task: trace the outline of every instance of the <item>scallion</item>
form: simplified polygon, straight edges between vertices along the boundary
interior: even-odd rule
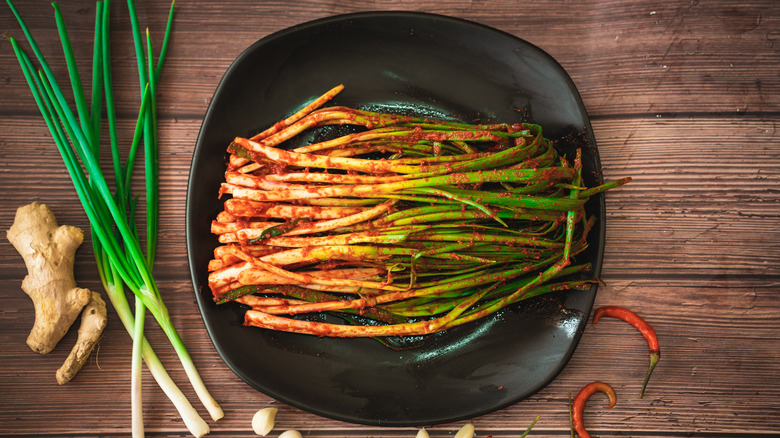
[[[522,300],[553,291],[586,287],[596,280],[583,275],[591,266],[575,257],[586,249],[593,220],[585,211],[589,197],[629,182],[630,177],[591,188],[583,186],[581,151],[568,159],[559,153],[537,124],[471,124],[367,111],[341,106],[325,107],[344,87],[335,87],[291,117],[250,138],[236,138],[226,147],[230,157],[219,196],[226,196],[223,210],[211,224],[220,244],[210,265],[209,284],[217,304],[236,300],[252,308],[245,313],[245,325],[324,336],[344,337],[425,335],[474,321]],[[296,143],[298,134],[329,125],[353,126],[354,132],[308,144]],[[326,322],[301,315],[325,313],[342,317],[344,323]],[[382,269],[368,276],[345,276],[340,273],[367,268]],[[279,304],[262,297],[288,300]]]
[[[17,19],[40,66],[37,72],[31,60],[14,39],[9,38],[29,87],[63,160],[91,226],[92,241],[99,274],[106,291],[123,324],[133,339],[133,404],[132,428],[134,436],[143,436],[143,424],[141,407],[140,359],[145,361],[152,375],[176,407],[189,431],[197,437],[208,433],[209,427],[172,380],[143,335],[145,310],[150,311],[171,342],[197,394],[215,421],[223,416],[222,410],[206,389],[194,364],[171,321],[152,272],[155,258],[158,215],[157,128],[155,92],[172,28],[173,4],[171,8],[162,49],[155,65],[148,29],[145,54],[141,44],[137,18],[132,0],[128,1],[137,54],[141,87],[141,99],[135,133],[124,164],[120,157],[112,85],[109,34],[110,0],[96,2],[96,21],[93,53],[91,106],[87,104],[65,23],[58,5],[54,3],[55,17],[66,60],[76,112],[72,110],[52,71],[24,21],[11,0],[6,1]],[[136,199],[130,188],[136,153],[142,141],[144,146],[146,195],[146,244],[144,249],[135,219]],[[115,187],[111,188],[100,163],[102,97],[104,95]],[[125,284],[135,295],[135,316],[124,292]]]

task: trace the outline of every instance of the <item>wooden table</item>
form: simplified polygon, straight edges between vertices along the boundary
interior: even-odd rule
[[[259,407],[278,406],[277,430],[297,429],[307,436],[414,436],[416,429],[359,426],[322,418],[274,401],[245,385],[225,366],[210,342],[198,312],[188,270],[184,230],[185,193],[192,150],[209,100],[226,68],[247,46],[270,33],[307,21],[336,14],[389,8],[452,15],[494,27],[534,43],[558,60],[575,81],[590,116],[607,180],[631,175],[635,182],[608,195],[606,253],[596,305],[621,305],[636,310],[655,326],[664,352],[644,399],[636,397],[647,366],[647,346],[628,324],[589,325],[570,363],[550,385],[525,401],[473,420],[478,436],[518,437],[538,414],[541,418],[531,436],[569,436],[568,395],[592,380],[610,381],[621,397],[615,409],[606,410],[604,398],[593,398],[585,416],[590,432],[603,436],[680,437],[780,436],[780,131],[780,3],[773,0],[668,1],[632,0],[556,2],[398,0],[394,3],[317,1],[178,1],[173,40],[159,93],[161,145],[161,229],[156,273],[173,319],[213,395],[225,409],[225,418],[211,425],[211,436],[252,436],[250,418]],[[34,318],[32,303],[19,288],[26,269],[12,246],[2,238],[0,256],[0,436],[130,436],[130,340],[113,311],[99,348],[74,381],[59,387],[53,376],[75,340],[73,329],[51,355],[34,354],[24,343]],[[8,42],[0,43],[0,225],[10,227],[17,207],[35,200],[51,205],[61,223],[89,227],[47,131],[33,103]],[[149,436],[189,436],[175,410],[147,373],[144,384],[146,430]],[[52,10],[46,1],[16,1],[58,74],[65,74]],[[91,1],[68,1],[61,4],[80,63],[88,64],[95,7]],[[120,105],[120,133],[129,136],[137,91],[133,69],[115,72]],[[115,53],[119,60],[133,66],[125,3],[114,2]],[[140,23],[161,35],[169,7],[165,2],[138,1]],[[89,243],[77,252],[76,275],[81,285],[101,291]],[[4,4],[0,9],[0,33],[22,39],[21,31]],[[170,350],[158,350],[175,380],[185,381]],[[432,436],[451,436],[466,421],[429,427]],[[164,345],[163,336],[150,328],[150,341]]]

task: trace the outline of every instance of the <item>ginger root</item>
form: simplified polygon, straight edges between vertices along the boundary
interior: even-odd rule
[[[57,382],[62,385],[70,381],[78,372],[84,364],[102,335],[102,333],[107,324],[107,311],[105,303],[98,292],[91,292],[91,300],[84,308],[81,314],[81,323],[78,332],[78,338],[76,343],[62,366],[56,373]]]
[[[28,273],[22,283],[22,288],[30,297],[34,304],[35,312],[35,321],[26,343],[33,351],[44,354],[52,351],[77,318],[92,296],[91,291],[76,286],[73,270],[76,249],[82,244],[84,236],[80,229],[68,225],[59,226],[54,215],[47,205],[36,202],[17,208],[14,223],[7,232],[7,237],[25,261]]]

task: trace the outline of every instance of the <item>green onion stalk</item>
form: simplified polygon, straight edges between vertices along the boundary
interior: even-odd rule
[[[559,153],[540,126],[529,123],[472,124],[324,105],[343,91],[340,84],[294,114],[251,138],[236,137],[227,147],[229,161],[218,196],[225,197],[224,208],[211,223],[219,242],[209,266],[209,285],[217,304],[237,302],[249,307],[245,314],[245,325],[323,336],[348,337],[375,337],[425,335],[479,320],[515,303],[550,292],[588,288],[593,282],[590,264],[576,259],[588,247],[588,234],[595,222],[585,207],[591,197],[629,182],[630,177],[591,187],[584,186],[581,149],[567,157]],[[300,140],[299,134],[318,129],[313,144]],[[341,317],[341,323],[323,321],[324,314]]]
[[[91,226],[92,242],[99,274],[107,294],[123,324],[133,340],[132,357],[132,431],[134,436],[144,435],[141,398],[141,361],[145,362],[153,377],[176,407],[189,431],[197,437],[207,434],[209,427],[170,377],[144,335],[145,311],[150,311],[171,342],[198,396],[214,421],[223,416],[222,410],[209,393],[171,321],[152,273],[155,259],[159,209],[157,155],[158,142],[155,92],[162,68],[172,27],[173,3],[171,7],[162,48],[156,63],[148,30],[145,53],[141,41],[137,18],[132,0],[128,0],[141,84],[141,99],[136,126],[126,159],[122,162],[117,131],[115,105],[112,88],[110,45],[110,0],[98,1],[96,7],[91,89],[91,102],[87,102],[64,20],[58,4],[54,3],[55,18],[67,65],[75,111],[69,106],[64,94],[29,29],[11,0],[6,1],[16,17],[40,66],[38,70],[14,38],[9,38],[29,87],[62,158]],[[139,147],[143,143],[146,198],[146,240],[144,249],[135,218],[137,196],[131,190],[132,175]],[[101,121],[103,104],[106,114],[114,178],[112,190],[100,164]],[[133,311],[125,293],[126,285],[135,297]]]

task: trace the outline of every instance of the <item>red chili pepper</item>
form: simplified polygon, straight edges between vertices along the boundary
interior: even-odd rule
[[[639,397],[643,397],[646,386],[653,371],[660,358],[660,348],[655,331],[652,326],[635,313],[622,307],[614,306],[607,306],[599,308],[594,312],[593,323],[596,324],[601,316],[608,316],[620,319],[630,324],[639,330],[646,340],[649,346],[651,352],[650,357],[650,366],[642,387]]]
[[[602,392],[608,396],[609,400],[608,408],[610,409],[614,407],[617,401],[617,396],[615,391],[609,384],[599,381],[595,381],[583,387],[574,399],[572,406],[572,410],[571,415],[574,429],[580,438],[591,438],[591,436],[584,427],[583,417],[585,405],[588,399],[597,392]]]

